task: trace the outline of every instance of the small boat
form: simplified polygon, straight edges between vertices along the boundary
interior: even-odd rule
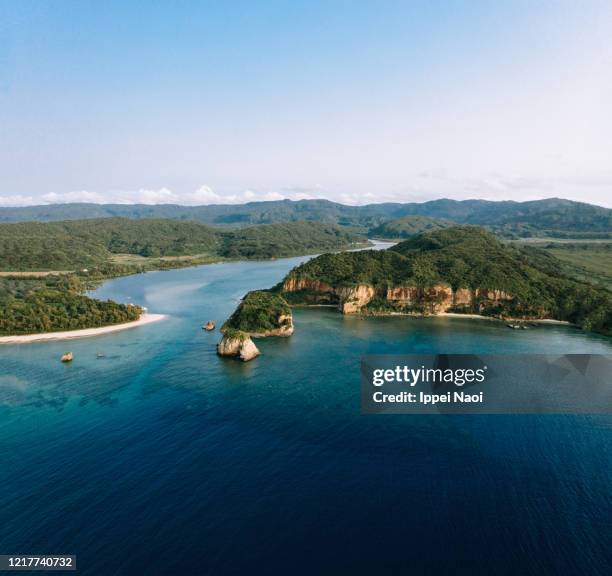
[[[105,358],[107,356],[103,353],[97,353],[96,356],[96,358],[101,359],[101,358]]]
[[[202,326],[202,329],[206,331],[213,331],[215,328],[215,324],[213,321],[209,320],[206,324]]]
[[[66,352],[68,353],[64,353],[61,358],[61,362],[65,363],[72,362],[74,357],[72,352]]]

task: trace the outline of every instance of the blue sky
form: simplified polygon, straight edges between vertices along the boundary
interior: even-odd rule
[[[339,2],[113,2],[0,0],[0,206],[71,201],[213,203],[261,199],[321,197],[352,203],[425,200],[438,197],[520,199],[560,196],[608,205],[612,196],[612,4],[608,2],[477,2]]]

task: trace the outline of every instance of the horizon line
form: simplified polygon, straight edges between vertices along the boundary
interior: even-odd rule
[[[0,205],[0,210],[14,210],[55,206],[175,206],[183,208],[199,208],[221,206],[232,206],[237,207],[258,204],[269,204],[283,202],[297,203],[304,202],[323,201],[342,206],[357,208],[361,207],[394,204],[398,205],[417,204],[425,204],[444,201],[460,203],[469,202],[503,203],[524,204],[555,200],[598,207],[606,209],[612,209],[611,207],[600,204],[556,196],[545,197],[536,199],[524,200],[501,199],[495,200],[471,197],[459,199],[444,196],[428,200],[370,202],[361,204],[350,204],[322,197],[318,198],[303,198],[295,199],[289,198],[254,200],[243,202],[219,202],[203,204],[168,202],[107,202],[87,201],[61,202],[44,202],[36,204],[10,205]]]

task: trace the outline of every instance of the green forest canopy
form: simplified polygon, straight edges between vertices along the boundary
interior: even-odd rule
[[[297,267],[289,273],[288,277],[303,277],[319,280],[334,286],[352,285],[364,283],[380,288],[408,285],[427,287],[439,283],[447,283],[454,288],[482,288],[502,290],[516,297],[513,306],[519,306],[525,314],[530,310],[543,309],[554,318],[571,321],[586,329],[609,332],[611,327],[612,304],[610,291],[571,278],[562,262],[550,254],[538,249],[512,245],[502,242],[480,227],[457,226],[415,236],[384,251],[371,250],[322,255]]]
[[[82,294],[83,288],[76,276],[51,276],[44,279],[0,278],[0,335],[30,334],[98,327],[137,320],[142,312],[139,306],[119,304],[112,301],[102,301],[89,298]]]
[[[228,329],[237,330],[248,333],[260,333],[281,328],[280,318],[291,314],[291,309],[283,297],[276,293],[261,290],[247,293],[237,308],[227,321],[223,325],[222,330],[227,331]]]
[[[147,258],[157,267],[183,265],[196,260],[154,260],[158,257],[198,255],[220,258],[267,258],[341,249],[366,241],[364,237],[334,225],[309,222],[298,222],[260,226],[233,231],[216,229],[198,223],[169,220],[130,220],[121,218],[42,223],[35,222],[0,225],[0,270],[17,271],[78,271],[73,274],[40,278],[0,277],[0,334],[22,334],[96,327],[137,319],[141,309],[112,302],[102,302],[85,297],[83,281],[136,272],[145,269],[142,264],[111,262],[112,254],[132,254]]]
[[[370,235],[375,238],[393,239],[400,238],[407,238],[420,233],[444,228],[454,225],[450,221],[432,218],[424,216],[407,216],[386,222],[370,230]]]
[[[366,239],[350,230],[333,225],[310,222],[298,222],[260,226],[231,231],[217,229],[197,223],[157,219],[130,220],[123,218],[107,218],[102,219],[55,222],[32,222],[0,225],[0,270],[18,271],[41,270],[72,270],[100,266],[114,254],[132,254],[150,258],[207,254],[223,258],[267,258],[341,249]]]

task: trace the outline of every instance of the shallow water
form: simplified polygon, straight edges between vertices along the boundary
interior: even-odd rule
[[[391,571],[516,574],[607,574],[611,501],[608,480],[612,477],[611,418],[606,416],[360,416],[359,361],[361,353],[451,353],[612,353],[611,340],[559,325],[514,332],[495,322],[444,318],[354,318],[323,308],[294,310],[296,333],[291,338],[259,340],[262,357],[246,364],[215,356],[218,332],[204,333],[200,326],[210,318],[221,324],[247,290],[274,285],[300,259],[223,264],[133,276],[109,281],[96,291],[96,296],[141,304],[170,319],[128,331],[82,340],[0,347],[0,553],[74,553],[82,574],[326,573]],[[62,365],[58,358],[69,349],[76,355],[72,365]]]

